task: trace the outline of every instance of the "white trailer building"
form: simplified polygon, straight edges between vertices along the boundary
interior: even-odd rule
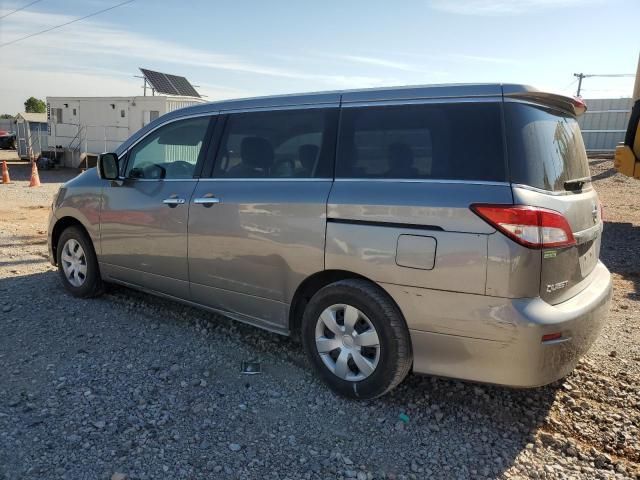
[[[153,120],[164,114],[177,109],[204,102],[203,98],[193,97],[156,95],[151,96],[117,97],[47,97],[48,143],[50,154],[60,159],[60,163],[67,167],[93,166],[99,154],[106,151],[112,151],[135,132]]]

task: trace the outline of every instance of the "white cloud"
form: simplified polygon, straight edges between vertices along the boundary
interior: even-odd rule
[[[436,61],[439,66],[446,63],[467,63],[471,62],[475,63],[488,64],[511,65],[513,66],[525,64],[523,60],[506,57],[490,55],[468,54],[448,52],[446,53],[417,53],[402,51],[398,51],[392,52],[390,51],[385,54],[392,57],[403,57],[412,61],[400,62],[388,62],[385,60],[369,57],[347,56],[343,58],[355,61],[358,59],[364,59],[367,61],[359,60],[363,63],[373,63],[379,61],[381,65],[387,64],[390,68],[395,68],[402,70],[428,73],[437,76],[448,76],[449,72],[442,70],[435,70],[418,67],[417,65],[427,65]]]
[[[52,33],[24,40],[3,48],[11,53],[11,58],[19,58],[21,62],[12,62],[3,66],[2,83],[10,82],[15,98],[0,97],[0,111],[12,111],[20,107],[22,97],[45,91],[38,96],[69,95],[134,95],[140,93],[140,82],[131,77],[139,72],[127,68],[122,72],[117,67],[132,61],[151,67],[168,64],[175,65],[175,72],[180,72],[180,67],[190,67],[200,70],[219,71],[297,81],[312,84],[315,89],[369,87],[389,84],[389,79],[363,75],[330,74],[303,70],[298,67],[288,68],[253,61],[247,58],[194,48],[113,27],[102,23],[86,21],[74,24]],[[70,21],[71,16],[33,11],[23,11],[12,16],[12,22],[3,25],[1,45],[50,26]],[[210,84],[204,83],[202,90],[210,99],[229,98],[239,91],[246,95],[264,94],[264,91],[250,91],[219,85],[210,88]],[[193,78],[194,83],[199,83],[199,78]]]
[[[519,15],[544,10],[572,7],[580,8],[589,3],[600,2],[604,0],[430,0],[429,4],[435,9],[449,13],[465,15],[490,16]]]
[[[450,59],[455,60],[466,62],[471,61],[471,62],[484,63],[503,65],[514,65],[523,64],[524,62],[508,58],[491,56],[477,55],[455,54],[450,55]]]
[[[23,101],[30,96],[35,96],[43,99],[48,96],[100,96],[104,95],[115,96],[130,96],[141,94],[139,82],[133,78],[129,79],[113,77],[105,77],[105,75],[75,72],[51,71],[42,76],[31,70],[25,70],[12,66],[3,69],[2,78],[2,96],[0,96],[0,112],[14,114],[24,110]]]
[[[416,71],[416,67],[408,64],[375,57],[351,55],[342,55],[334,57],[335,58],[352,62],[370,65],[405,71]]]

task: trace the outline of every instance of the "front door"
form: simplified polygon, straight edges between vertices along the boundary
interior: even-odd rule
[[[121,168],[124,178],[104,188],[100,222],[101,226],[101,251],[99,258],[102,272],[110,278],[182,298],[188,298],[187,227],[189,203],[197,182],[198,169],[205,155],[207,133],[212,117],[205,116],[171,122],[153,131],[132,147],[124,159]]]
[[[306,277],[323,269],[326,220],[326,204],[332,183],[337,108],[315,108],[311,109],[237,113],[228,115],[211,178],[199,180],[191,202],[189,220],[189,263],[192,297],[196,302],[240,316],[243,320],[279,331],[285,331],[289,304],[296,289]]]

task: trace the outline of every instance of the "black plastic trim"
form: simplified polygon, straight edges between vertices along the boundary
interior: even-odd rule
[[[442,227],[434,225],[424,225],[403,223],[363,220],[359,220],[336,218],[327,218],[327,223],[347,224],[358,225],[373,226],[393,228],[398,228],[422,230],[437,231],[445,231]]]

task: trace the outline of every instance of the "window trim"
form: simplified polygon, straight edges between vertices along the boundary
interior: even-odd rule
[[[451,97],[429,98],[409,98],[401,100],[398,99],[390,100],[362,101],[346,103],[342,103],[340,106],[341,111],[346,109],[368,107],[401,106],[428,105],[442,105],[455,104],[478,103],[503,103],[506,99],[500,96],[490,96],[486,97]]]
[[[558,196],[564,196],[575,195],[581,193],[585,193],[594,190],[590,179],[583,187],[579,192],[575,191],[559,190],[548,190],[524,184],[518,183],[513,183],[509,184],[513,187],[547,195]]]
[[[506,181],[474,180],[452,179],[439,179],[433,178],[429,179],[421,178],[414,179],[400,178],[365,178],[361,177],[353,178],[348,178],[343,177],[339,178],[335,178],[334,181],[339,182],[382,182],[405,183],[455,184],[480,185],[505,186],[511,186],[510,182]]]
[[[211,144],[212,130],[218,122],[218,112],[208,112],[205,113],[190,115],[169,119],[151,129],[126,148],[119,157],[121,161],[118,180],[137,181],[191,181],[198,180],[202,173],[202,169],[206,159],[203,152],[208,151]],[[129,163],[131,150],[159,129],[176,122],[189,120],[202,117],[210,117],[203,142],[194,171],[194,176],[190,179],[143,179],[131,178],[124,175]]]
[[[351,108],[435,104],[484,103],[495,103],[501,105],[501,116],[504,115],[504,102],[513,102],[529,104],[550,108],[546,105],[524,100],[497,96],[487,97],[453,97],[381,100],[375,101],[362,101],[343,103],[300,104],[271,107],[252,107],[229,110],[223,110],[211,111],[169,119],[151,129],[126,148],[119,157],[125,161],[120,163],[123,172],[129,160],[129,152],[140,142],[156,130],[173,122],[207,116],[212,117],[207,134],[207,151],[199,170],[197,164],[193,179],[128,179],[138,181],[244,181],[275,182],[305,181],[376,182],[435,183],[489,185],[500,186],[511,185],[510,180],[502,181],[464,180],[448,179],[402,179],[357,177],[351,178],[336,178],[340,133],[343,110]],[[232,114],[301,110],[312,110],[317,108],[337,110],[337,115],[335,120],[334,145],[332,168],[333,173],[332,177],[298,178],[224,178],[212,176],[218,151],[228,116]],[[506,148],[506,134],[502,124],[504,141],[503,153],[507,170],[509,174],[508,158]],[[119,181],[127,178],[121,175]]]
[[[510,185],[506,132],[504,122],[504,103],[506,99],[500,96],[490,96],[488,97],[460,97],[425,99],[389,100],[356,102],[347,104],[341,104],[338,125],[333,173],[334,181],[371,181],[394,182],[427,183],[448,183],[490,185]],[[499,119],[501,142],[500,140],[506,179],[502,180],[480,180],[433,178],[417,178],[413,179],[401,178],[367,177],[337,177],[343,116],[344,110],[354,108],[399,107],[404,106],[466,104],[470,103],[496,104],[499,109]]]
[[[201,172],[201,179],[208,179],[213,178],[213,171],[214,171],[219,149],[221,148],[221,143],[226,127],[229,115],[230,114],[224,113],[225,114],[220,114],[214,129],[205,161],[205,165]]]
[[[196,180],[210,182],[214,181],[217,182],[304,182],[317,181],[332,182],[337,180],[331,177],[306,177],[298,178],[292,177],[254,178],[235,178],[213,177],[203,177]]]

